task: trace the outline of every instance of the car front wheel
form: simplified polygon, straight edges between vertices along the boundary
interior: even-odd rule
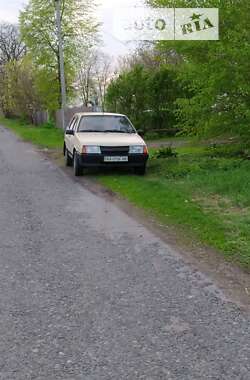
[[[83,174],[83,170],[81,166],[79,161],[79,157],[76,151],[74,154],[74,165],[73,163],[74,169],[74,175],[77,176],[81,176]]]

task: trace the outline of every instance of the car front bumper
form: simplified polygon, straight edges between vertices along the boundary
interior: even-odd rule
[[[79,157],[79,162],[82,167],[103,167],[101,166],[110,167],[141,167],[145,165],[146,165],[148,158],[148,154],[131,154],[125,155],[128,157],[128,161],[122,162],[124,161],[114,162],[116,161],[109,162],[105,162],[104,157],[108,155],[102,154],[80,154]]]

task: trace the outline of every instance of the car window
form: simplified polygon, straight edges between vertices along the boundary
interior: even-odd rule
[[[67,129],[72,129],[73,123],[74,125],[75,117],[73,117],[73,120],[72,118],[69,124]]]
[[[118,115],[95,115],[91,116],[83,116],[80,121],[78,129],[78,132],[99,132],[130,133],[136,133],[135,129],[130,122],[127,117]]]
[[[79,120],[77,116],[75,119],[75,121],[73,125],[72,130],[73,128],[75,132],[76,131],[78,123],[78,119]]]
[[[69,125],[67,129],[71,130],[72,129],[73,129],[76,117],[73,117],[69,124]]]

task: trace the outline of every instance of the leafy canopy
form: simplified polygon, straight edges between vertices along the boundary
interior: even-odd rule
[[[56,24],[55,0],[30,0],[28,4],[20,14],[20,28],[22,37],[31,55],[34,62],[37,66],[39,71],[38,85],[41,85],[41,92],[48,90],[53,82],[56,81],[58,85],[52,85],[51,89],[54,93],[52,104],[53,108],[59,106],[60,92],[59,57],[59,53]],[[89,0],[61,0],[61,7],[62,41],[63,39],[66,81],[69,92],[75,77],[81,51],[94,42],[97,27],[91,15],[94,7],[93,3]]]
[[[182,63],[179,68],[179,80],[185,83],[188,90],[194,95],[190,98],[182,96],[177,100],[179,121],[180,125],[188,131],[201,134],[218,134],[227,132],[238,135],[245,139],[250,139],[250,78],[249,73],[250,51],[250,34],[249,21],[250,5],[249,0],[177,0],[173,1],[167,0],[154,0],[149,3],[155,6],[196,7],[218,7],[220,12],[220,41],[166,41],[158,43],[158,49],[163,52],[167,52],[173,49],[182,57]]]

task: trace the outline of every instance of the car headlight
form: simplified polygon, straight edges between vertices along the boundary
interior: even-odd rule
[[[132,154],[143,154],[144,150],[144,146],[142,145],[135,146],[137,145],[133,146],[130,146],[129,149],[129,153]]]
[[[101,151],[100,146],[94,146],[88,145],[90,146],[85,145],[87,146],[83,146],[82,153],[87,154],[101,154]]]

